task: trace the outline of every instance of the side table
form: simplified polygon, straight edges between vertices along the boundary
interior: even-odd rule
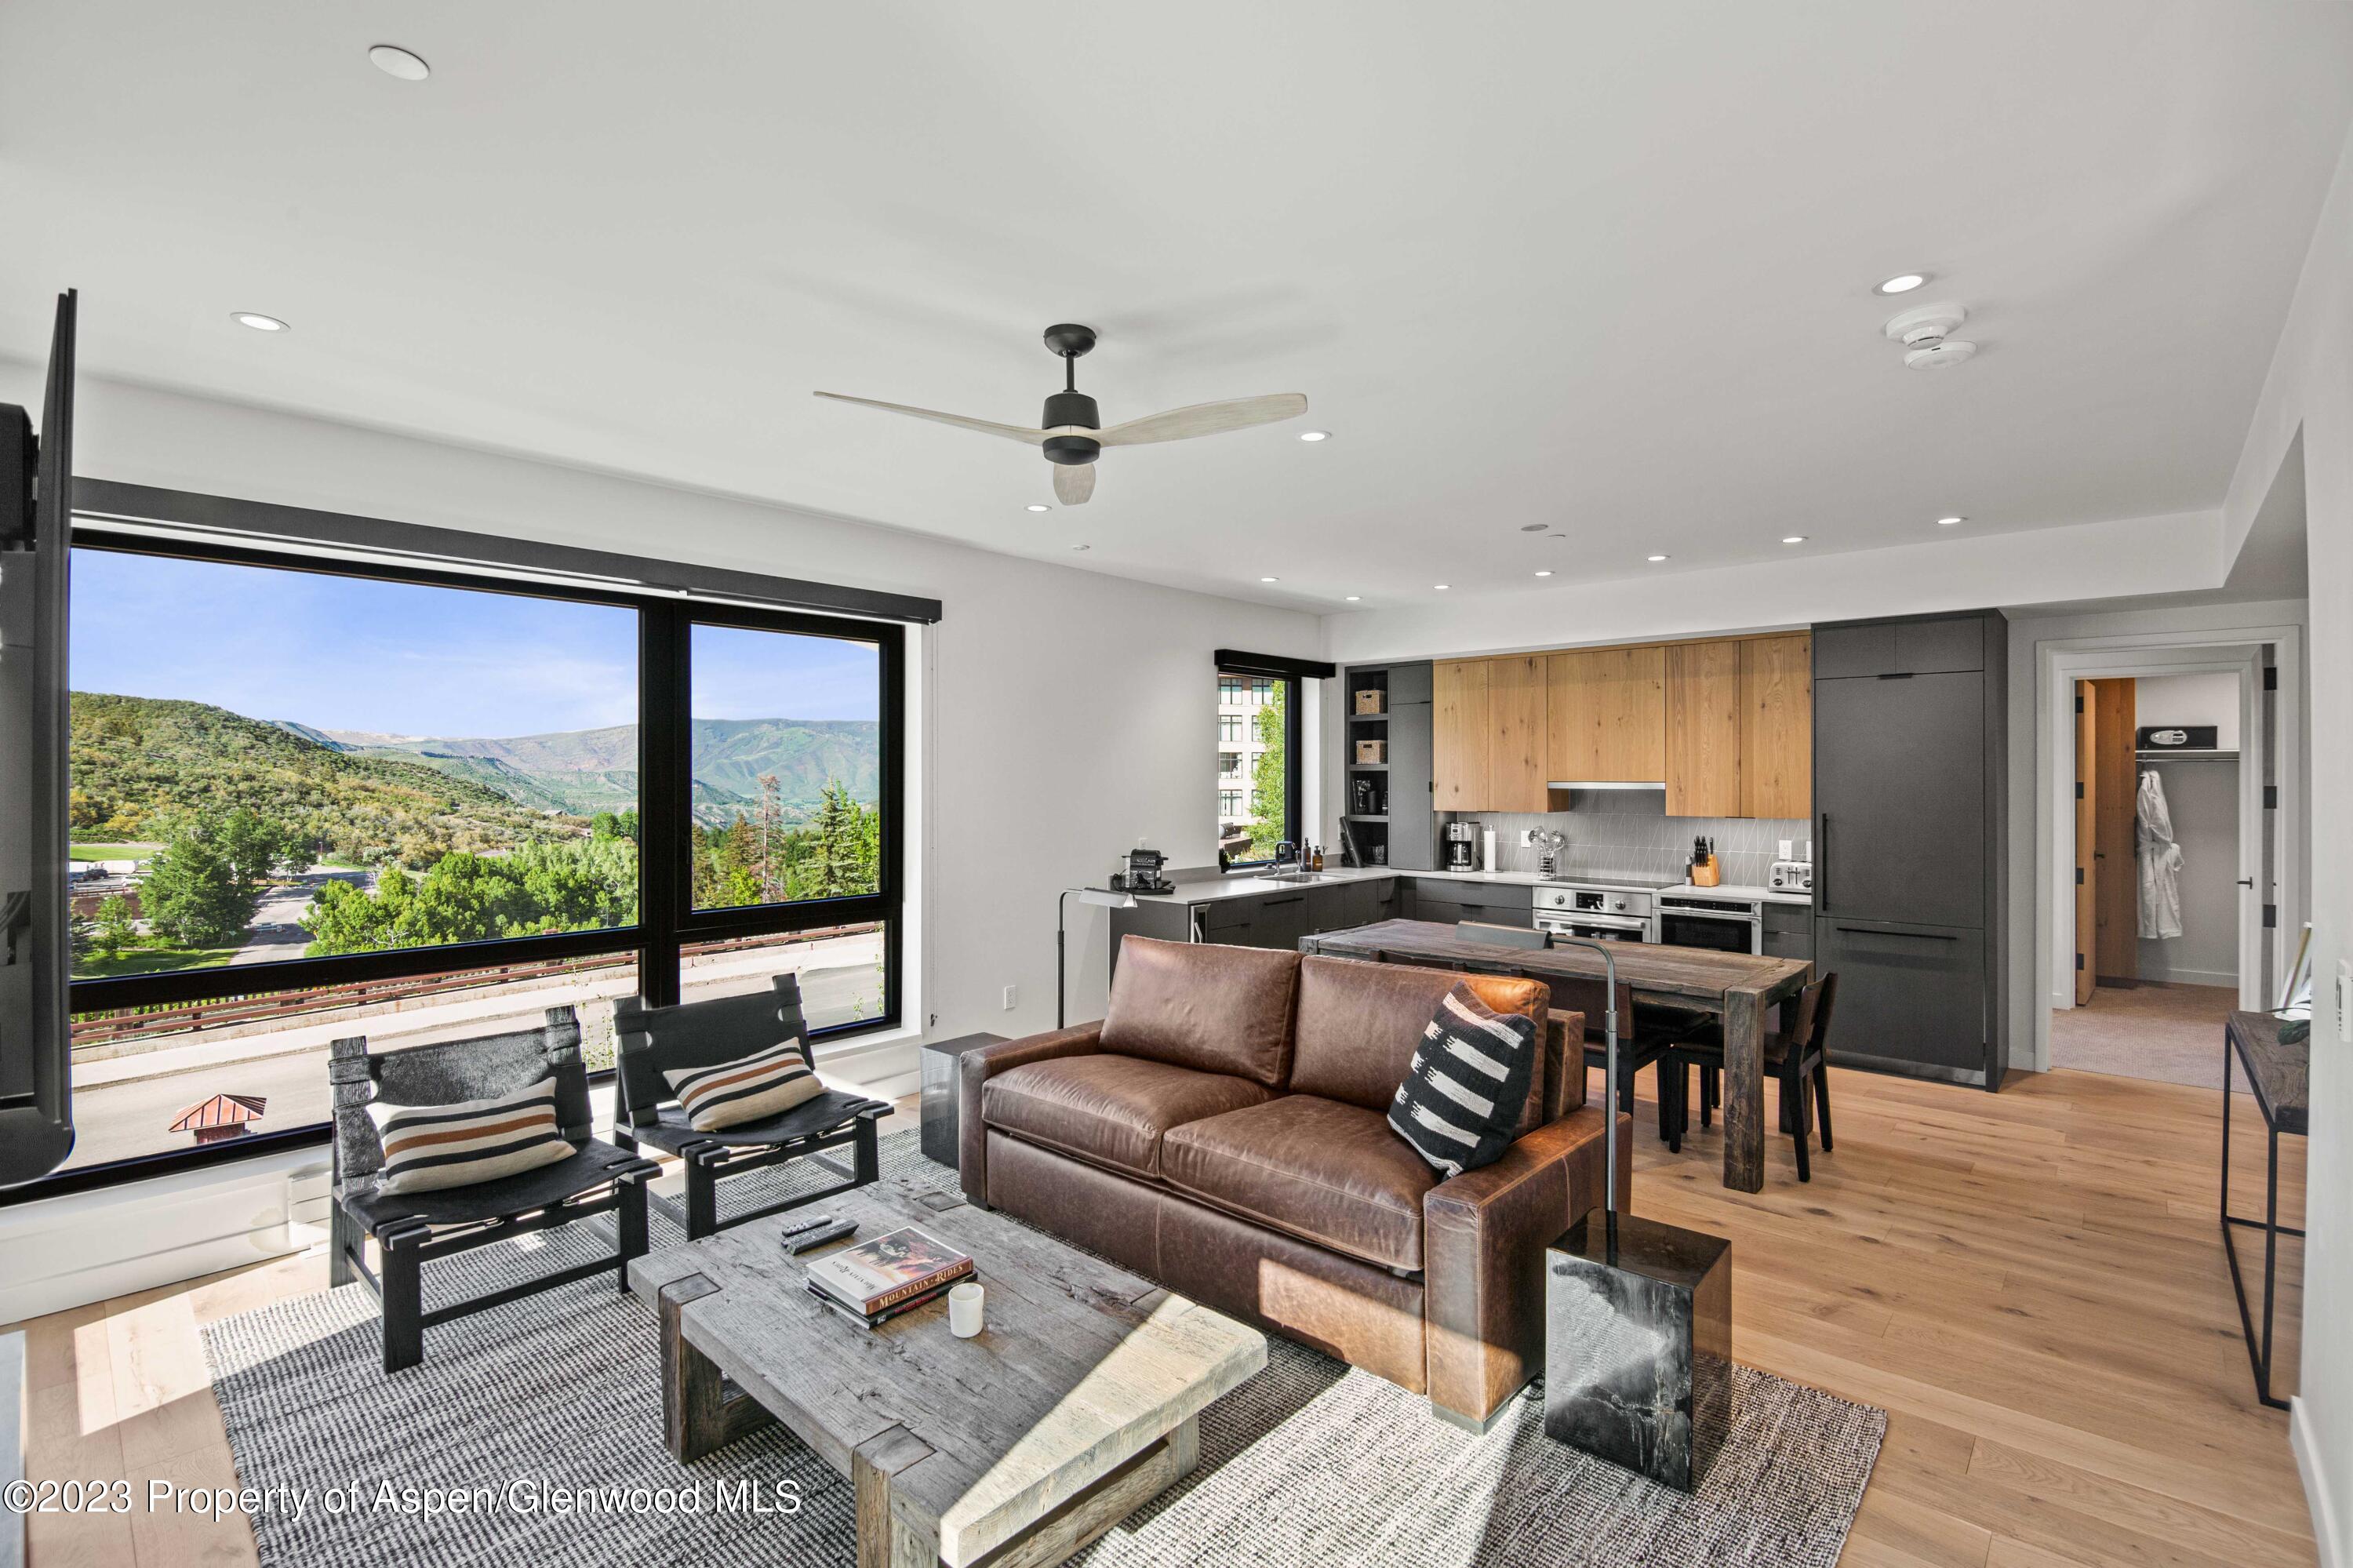
[[[923,1044],[920,1050],[920,1147],[925,1158],[954,1170],[959,1162],[959,1093],[960,1058],[965,1052],[1004,1042],[1005,1037],[985,1032]]]
[[[2259,1401],[2268,1407],[2286,1409],[2289,1403],[2272,1393],[2278,1237],[2303,1238],[2305,1230],[2278,1224],[2279,1140],[2282,1134],[2308,1136],[2309,1039],[2284,1044],[2278,1040],[2280,1019],[2263,1012],[2233,1012],[2225,1026],[2220,1213],[2222,1237]],[[2232,1215],[2230,1205],[2232,1077],[2234,1057],[2243,1072],[2267,1134],[2265,1212],[2262,1221]],[[2234,1225],[2264,1234],[2262,1322],[2259,1333],[2250,1305],[2233,1235]]]

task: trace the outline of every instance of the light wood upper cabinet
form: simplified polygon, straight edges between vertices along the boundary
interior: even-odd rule
[[[1665,648],[1665,814],[1670,817],[1736,817],[1748,814],[1743,809],[1743,644],[1736,640],[1672,644]]]
[[[1542,812],[1547,810],[1549,793],[1546,788],[1547,704],[1546,655],[1500,657],[1487,662],[1490,723],[1487,795],[1480,809],[1514,812]]]
[[[1433,666],[1432,747],[1433,805],[1439,810],[1489,810],[1489,758],[1491,750],[1490,662],[1482,660],[1439,661]]]
[[[1811,818],[1811,637],[1808,633],[1744,640],[1740,644],[1741,736],[1742,760],[1739,816],[1755,818]]]
[[[1551,779],[1622,782],[1658,781],[1665,776],[1665,648],[1658,645],[1570,650],[1546,658],[1547,725],[1546,777]]]

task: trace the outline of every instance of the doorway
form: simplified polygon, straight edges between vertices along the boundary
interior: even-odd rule
[[[2255,913],[2241,891],[2261,885],[2260,859],[2241,843],[2242,768],[2263,779],[2260,738],[2269,727],[2253,724],[2256,756],[2242,758],[2241,671],[2172,672],[2075,680],[2073,1005],[2055,1009],[2051,1019],[2051,1066],[2218,1088],[2222,1079],[2216,1042],[2229,1012],[2241,1003],[2241,951],[2261,956],[2260,933],[2249,943],[2241,924]]]

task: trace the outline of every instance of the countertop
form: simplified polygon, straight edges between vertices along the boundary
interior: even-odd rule
[[[1753,900],[1788,905],[1810,906],[1813,903],[1810,891],[1779,890],[1763,886],[1725,884],[1710,887],[1698,887],[1687,883],[1663,885],[1658,891],[1662,893],[1722,896],[1730,899]]]
[[[1321,874],[1315,882],[1284,883],[1256,875],[1236,875],[1179,884],[1172,893],[1136,895],[1139,902],[1189,905],[1238,897],[1254,897],[1343,883],[1404,876],[1416,878],[1532,886],[1578,881],[1574,875],[1548,877],[1527,871],[1467,872],[1374,868],[1335,868]],[[1719,895],[1728,898],[1758,900],[1787,905],[1811,906],[1811,894],[1755,886],[1725,885],[1712,888],[1694,888],[1687,885],[1661,885],[1659,891]]]
[[[1327,869],[1313,882],[1283,883],[1264,876],[1237,875],[1178,884],[1172,893],[1136,895],[1139,902],[1187,905],[1237,897],[1252,897],[1354,882],[1406,876],[1478,883],[1507,884],[1532,886],[1558,878],[1546,878],[1533,872],[1462,873],[1372,867]]]

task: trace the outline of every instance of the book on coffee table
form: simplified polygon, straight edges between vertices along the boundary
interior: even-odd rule
[[[904,1298],[871,1313],[861,1314],[813,1282],[806,1286],[808,1293],[826,1307],[850,1321],[873,1329],[945,1297],[956,1283],[972,1277],[968,1274],[939,1283],[915,1296]]]
[[[975,1268],[971,1256],[909,1225],[812,1262],[808,1273],[809,1286],[860,1316],[870,1317],[899,1303],[929,1293],[970,1275]]]

